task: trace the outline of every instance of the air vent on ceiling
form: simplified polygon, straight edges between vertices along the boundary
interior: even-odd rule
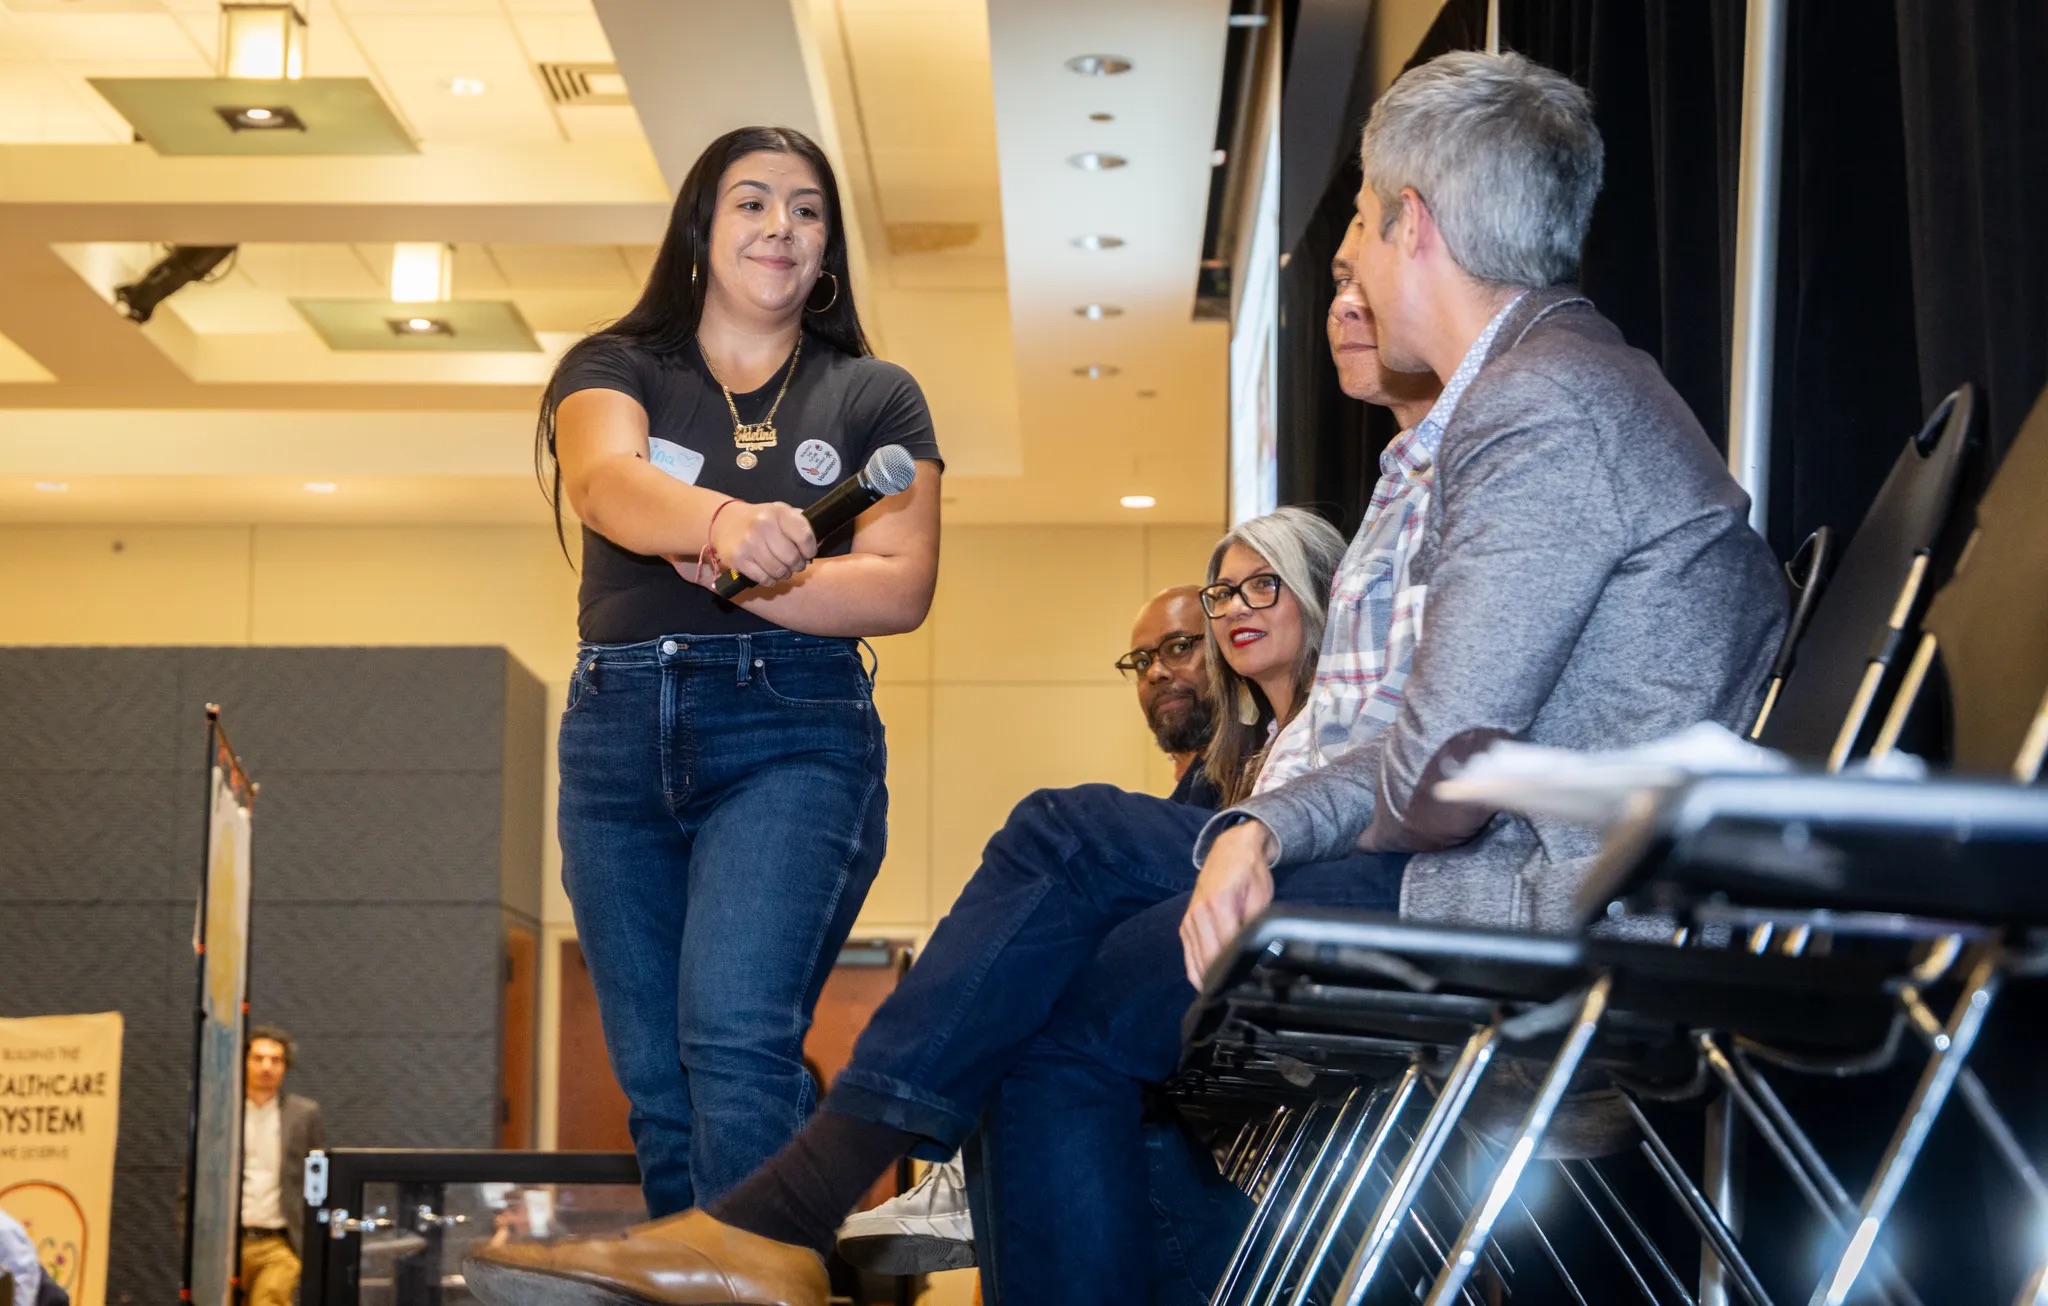
[[[630,103],[625,82],[616,65],[608,63],[539,63],[537,70],[552,102],[558,105],[581,106],[625,105]]]

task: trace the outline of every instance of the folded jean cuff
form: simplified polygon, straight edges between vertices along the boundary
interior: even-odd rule
[[[929,1139],[944,1151],[928,1156],[925,1147],[914,1150],[921,1159],[948,1159],[978,1124],[978,1117],[899,1081],[849,1068],[838,1074],[821,1104],[822,1109],[885,1125]]]

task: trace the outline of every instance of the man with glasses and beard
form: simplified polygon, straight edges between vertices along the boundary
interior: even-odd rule
[[[1195,584],[1165,588],[1140,608],[1131,631],[1131,647],[1114,665],[1135,686],[1141,711],[1160,749],[1173,761],[1176,784],[1170,798],[1211,812],[1220,806],[1221,795],[1200,764],[1217,717],[1203,652],[1207,622]],[[967,1176],[959,1154],[930,1168],[916,1187],[874,1208],[850,1216],[839,1229],[838,1247],[843,1260],[877,1274],[912,1275],[971,1267],[977,1262]],[[1177,1159],[1172,1149],[1153,1149],[1155,1165],[1172,1166]],[[1176,1169],[1159,1188],[1175,1192],[1186,1183]]]

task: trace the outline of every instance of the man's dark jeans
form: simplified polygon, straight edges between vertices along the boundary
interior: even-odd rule
[[[877,1011],[827,1098],[825,1108],[894,1126],[931,1140],[919,1154],[941,1160],[957,1149],[987,1109],[999,1216],[996,1271],[1010,1305],[1091,1300],[1123,1304],[1149,1298],[1154,1222],[1141,1127],[1143,1085],[1169,1076],[1178,1061],[1181,1018],[1194,995],[1186,979],[1177,929],[1195,878],[1192,845],[1209,813],[1167,800],[1095,785],[1032,794],[988,843],[981,865],[897,991]],[[1396,907],[1403,858],[1362,856],[1284,869],[1275,876],[1279,900],[1384,910]],[[1212,1237],[1204,1265],[1189,1265],[1189,1278],[1214,1280],[1230,1247]]]

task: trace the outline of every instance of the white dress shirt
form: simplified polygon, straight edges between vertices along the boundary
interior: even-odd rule
[[[286,1227],[282,1201],[282,1144],[280,1096],[273,1096],[266,1104],[245,1103],[241,1208],[241,1222],[244,1227],[281,1230]]]

